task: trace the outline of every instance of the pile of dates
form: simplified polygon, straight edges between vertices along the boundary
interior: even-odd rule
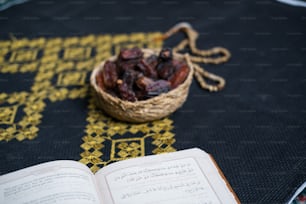
[[[106,61],[102,70],[97,74],[96,79],[97,84],[105,91],[112,95],[128,101],[135,101],[148,99],[169,91],[175,88],[185,81],[189,72],[189,66],[184,62],[173,58],[172,49],[166,48],[160,51],[159,56],[154,55],[144,58],[144,54],[141,49],[135,47],[131,49],[122,49],[116,61]]]

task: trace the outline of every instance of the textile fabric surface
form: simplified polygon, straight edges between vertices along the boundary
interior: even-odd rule
[[[9,172],[51,160],[68,159],[79,161],[90,167],[93,172],[112,162],[134,157],[173,151],[194,147],[198,147],[212,154],[242,203],[284,203],[306,179],[306,136],[305,132],[306,118],[305,92],[306,88],[306,46],[305,42],[306,28],[305,8],[293,7],[270,0],[246,1],[106,1],[96,1],[31,1],[0,11],[0,175],[5,174]],[[118,52],[121,47],[172,47],[182,39],[182,35],[177,35],[160,44],[151,40],[180,21],[189,21],[200,34],[197,44],[200,49],[207,49],[217,45],[228,48],[232,55],[229,62],[218,65],[201,65],[207,70],[224,77],[227,83],[225,89],[216,93],[210,93],[201,89],[194,79],[188,98],[183,107],[167,118],[145,124],[131,124],[115,121],[97,109],[89,84],[89,76],[94,66],[102,60]]]

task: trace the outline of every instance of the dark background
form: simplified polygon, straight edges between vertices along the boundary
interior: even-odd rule
[[[220,65],[203,65],[208,70],[225,77],[227,81],[226,89],[218,93],[210,93],[199,88],[194,80],[186,104],[170,117],[174,122],[176,137],[175,146],[178,150],[197,146],[212,154],[237,194],[242,203],[283,203],[288,200],[294,190],[306,180],[306,132],[306,103],[305,99],[306,81],[306,8],[294,7],[273,1],[264,0],[250,1],[142,1],[128,1],[31,1],[0,12],[0,40],[9,39],[9,33],[18,38],[81,36],[91,34],[110,34],[140,32],[164,32],[175,24],[182,21],[190,22],[199,33],[198,46],[203,49],[215,46],[223,46],[231,50],[232,56],[230,62]],[[39,134],[49,138],[55,138],[63,134],[67,135],[66,142],[53,143],[53,149],[42,149],[52,141],[40,138],[31,141],[13,141],[0,143],[0,173],[3,174],[45,161],[60,159],[80,160],[80,138],[73,145],[70,139],[73,137],[54,122],[43,121],[44,125]],[[72,112],[67,112],[68,119],[60,123],[61,127],[79,124],[74,130],[74,137],[82,138],[86,118],[75,118]],[[72,104],[63,102],[59,108],[55,103],[50,109],[55,110],[44,114],[44,118],[56,117],[59,112]],[[7,92],[10,80],[2,80],[0,92]],[[173,46],[182,36],[178,36],[166,41],[166,46]],[[77,108],[85,102],[76,100],[73,104]],[[14,78],[4,74],[2,78]],[[52,132],[46,127],[54,127]],[[44,127],[49,130],[44,132]]]

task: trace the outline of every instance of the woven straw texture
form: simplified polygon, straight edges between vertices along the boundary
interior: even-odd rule
[[[96,93],[97,99],[97,105],[108,114],[113,117],[120,120],[128,122],[137,123],[146,122],[156,120],[168,116],[182,106],[185,101],[187,97],[189,92],[189,88],[193,78],[193,68],[192,64],[189,59],[188,55],[182,55],[173,53],[173,57],[177,59],[186,61],[189,67],[189,73],[185,81],[180,85],[176,88],[168,92],[152,98],[151,99],[133,102],[122,100],[109,94],[103,90],[97,85],[96,80],[96,76],[103,68],[105,61],[101,62],[93,71],[91,75],[90,81]],[[158,54],[160,50],[142,49],[145,58],[153,54]],[[115,61],[118,58],[115,55],[107,60]]]

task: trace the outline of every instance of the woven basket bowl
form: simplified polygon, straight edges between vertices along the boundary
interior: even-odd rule
[[[175,111],[182,106],[186,99],[188,95],[190,85],[192,81],[193,75],[193,67],[187,55],[182,55],[173,53],[173,57],[179,60],[185,61],[188,65],[189,69],[189,73],[185,81],[176,88],[166,93],[163,93],[155,97],[150,98],[150,99],[132,102],[123,100],[117,97],[112,96],[103,90],[97,85],[96,80],[96,76],[103,67],[106,60],[100,63],[93,71],[90,78],[90,82],[94,89],[96,94],[97,100],[97,105],[108,114],[113,117],[119,120],[128,122],[137,123],[147,122],[155,120],[160,119],[169,115]],[[158,55],[159,51],[160,50],[142,49],[144,54],[144,58],[146,58],[153,54]],[[114,61],[118,58],[116,56],[111,56],[108,60]]]

